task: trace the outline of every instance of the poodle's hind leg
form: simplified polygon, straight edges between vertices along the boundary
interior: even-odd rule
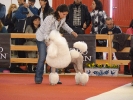
[[[80,84],[80,79],[81,73],[79,72],[75,74],[75,81],[77,85]]]
[[[49,75],[49,80],[51,85],[56,85],[57,84],[59,80],[59,76],[57,72],[55,72],[56,70],[56,68],[51,67],[51,73]]]
[[[82,73],[80,76],[80,81],[81,85],[86,85],[89,79],[89,77],[87,73]]]

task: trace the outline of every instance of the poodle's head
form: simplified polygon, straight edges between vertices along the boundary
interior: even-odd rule
[[[57,38],[58,38],[62,37],[60,33],[58,33],[60,32],[56,30],[52,30],[49,35],[49,39],[53,41],[58,40]]]
[[[87,48],[87,44],[83,41],[77,41],[79,42],[75,42],[73,45],[73,47],[79,49],[81,53],[82,53],[86,52],[88,47]]]

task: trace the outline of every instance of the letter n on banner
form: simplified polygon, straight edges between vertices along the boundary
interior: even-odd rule
[[[8,68],[10,65],[10,34],[6,33],[0,33],[0,68],[3,67],[4,67]]]
[[[96,42],[95,44],[96,37],[95,34],[78,34],[78,37],[76,38],[71,35],[65,34],[62,35],[66,38],[66,39],[69,45],[70,50],[72,47],[73,49],[73,46],[74,42],[81,41],[85,41],[83,42],[87,43],[88,49],[88,51],[83,54],[84,60],[84,66],[85,68],[85,64],[88,63],[95,63],[96,57],[96,46],[95,48],[96,44],[95,46]]]

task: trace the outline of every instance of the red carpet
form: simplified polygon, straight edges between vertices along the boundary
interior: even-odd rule
[[[86,86],[76,85],[75,84],[74,75],[60,75],[60,80],[61,80],[63,84],[53,86],[49,85],[48,75],[44,75],[44,79],[42,84],[35,84],[34,81],[34,75],[32,74],[0,74],[0,100],[85,100],[85,99],[99,94],[110,90],[120,86],[128,83],[132,81],[132,78],[130,77],[93,77],[91,76],[87,85]]]

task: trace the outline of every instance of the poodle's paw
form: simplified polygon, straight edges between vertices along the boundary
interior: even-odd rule
[[[84,73],[80,75],[80,81],[81,85],[84,85],[82,86],[86,85],[89,79],[89,77],[87,73]]]
[[[81,73],[79,72],[75,74],[75,81],[77,85],[80,84],[80,77]]]
[[[50,83],[50,85],[54,85],[53,86],[57,84]]]
[[[59,75],[56,73],[50,73],[49,76],[49,80],[51,85],[56,85],[58,83],[59,79]]]

